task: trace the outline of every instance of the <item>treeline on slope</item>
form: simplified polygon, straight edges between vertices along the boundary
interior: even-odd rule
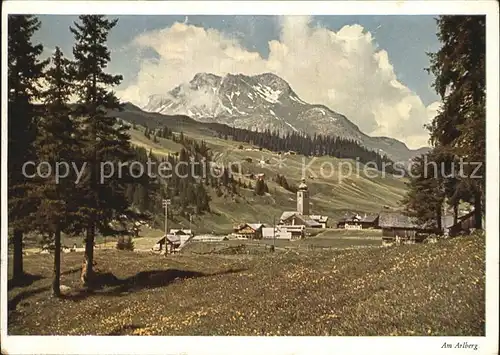
[[[288,133],[284,135],[277,131],[266,130],[262,132],[232,127],[226,125],[214,123],[210,123],[209,126],[218,134],[219,138],[232,140],[251,144],[276,152],[285,152],[292,151],[305,156],[330,156],[341,159],[349,159],[358,160],[364,164],[370,162],[375,165],[378,170],[385,169],[385,173],[393,173],[397,172],[401,174],[402,170],[395,170],[392,161],[386,156],[365,148],[355,141],[334,136],[326,136],[319,134],[309,135],[296,132]]]
[[[168,167],[179,167],[177,172],[170,170],[159,176],[156,184],[130,186],[128,194],[137,208],[142,211],[148,211],[160,216],[163,212],[162,208],[158,209],[161,204],[154,196],[159,195],[161,199],[170,199],[172,204],[168,217],[174,219],[174,214],[188,219],[194,214],[200,214],[210,211],[210,195],[207,189],[212,189],[218,197],[232,197],[240,195],[240,188],[247,189],[253,189],[256,195],[263,195],[269,192],[268,185],[262,180],[256,182],[254,187],[251,182],[247,183],[238,178],[237,181],[228,166],[214,163],[212,153],[204,140],[198,140],[185,136],[183,132],[175,132],[167,127],[152,129],[146,126],[144,132],[145,137],[158,143],[158,137],[171,140],[183,146],[180,151],[166,156],[156,157],[150,152],[146,154],[145,148],[135,148],[140,154],[140,160],[146,163],[149,158],[157,167],[163,164]]]
[[[412,177],[408,184],[409,191],[404,201],[408,214],[417,218],[422,223],[433,226],[438,230],[442,230],[443,208],[452,208],[455,224],[458,220],[460,202],[467,202],[474,206],[475,228],[482,229],[485,204],[485,104],[486,100],[485,81],[485,16],[460,16],[440,16],[437,20],[438,30],[437,35],[442,44],[441,48],[435,53],[430,53],[430,66],[427,70],[435,76],[433,87],[441,98],[442,106],[437,115],[427,127],[430,133],[430,138],[433,148],[429,153],[415,158],[412,170]]]
[[[312,136],[299,132],[288,133],[284,135],[277,131],[266,130],[261,132],[240,128],[231,127],[227,125],[218,123],[203,123],[203,126],[207,127],[216,134],[219,138],[247,143],[276,152],[282,152],[293,151],[299,154],[307,156],[330,156],[342,159],[349,159],[358,160],[364,164],[371,162],[379,170],[385,169],[385,173],[392,173],[405,174],[405,165],[399,165],[398,169],[394,169],[395,163],[385,155],[382,155],[372,150],[367,149],[355,141],[334,136],[327,136],[319,134],[315,134]],[[137,123],[146,127],[144,134],[148,138],[154,142],[158,142],[158,137],[171,139],[175,134],[171,127],[157,119],[152,122],[147,122],[142,118],[137,115],[128,115],[127,117],[135,129]],[[190,120],[187,116],[178,116],[179,119]],[[160,128],[148,128],[152,124],[156,125]],[[169,116],[172,120],[177,119],[177,116]],[[202,124],[193,120],[193,124]]]
[[[179,215],[183,217],[210,211],[210,197],[206,190],[205,185],[211,183],[218,186],[219,182],[214,180],[210,181],[209,177],[203,178],[204,161],[197,155],[191,155],[184,147],[178,154],[159,158],[141,147],[136,147],[136,159],[143,166],[152,165],[152,174],[146,183],[139,182],[128,186],[125,194],[135,208],[142,212],[147,212],[160,217],[165,213],[162,207],[162,199],[171,199],[172,206],[169,210],[169,218],[174,220],[174,215]],[[170,166],[174,168],[170,170],[159,171],[162,166]],[[228,187],[228,180],[222,179],[221,185]],[[178,172],[173,171],[178,165]],[[187,164],[178,164],[182,162]]]

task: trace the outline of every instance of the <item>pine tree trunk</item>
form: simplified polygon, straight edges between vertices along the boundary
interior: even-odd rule
[[[13,246],[14,250],[13,257],[13,279],[16,280],[22,279],[24,275],[23,264],[23,232],[18,229],[14,229],[13,234]]]
[[[93,274],[93,262],[95,231],[95,227],[92,221],[87,230],[86,240],[85,247],[85,260],[84,271],[82,277],[83,286],[90,287]]]
[[[436,215],[437,229],[439,234],[442,234],[443,230],[442,221],[442,209],[440,206],[436,211]]]
[[[54,259],[54,267],[53,271],[54,271],[52,286],[52,290],[53,296],[58,297],[60,296],[60,288],[61,254],[61,232],[59,226],[57,226],[54,237],[55,242]]]
[[[481,193],[482,192],[478,191],[474,193],[474,224],[475,224],[474,228],[479,229],[483,229],[482,224],[482,215],[483,217],[482,208]]]
[[[458,222],[458,203],[454,203],[453,208],[454,218],[453,225],[456,225]]]

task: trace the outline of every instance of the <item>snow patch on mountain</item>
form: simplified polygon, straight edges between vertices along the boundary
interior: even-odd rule
[[[285,80],[271,73],[250,76],[239,74],[229,74],[222,77],[208,73],[197,73],[191,81],[178,86],[166,93],[151,95],[148,102],[142,109],[146,111],[172,115],[187,115],[198,121],[223,123],[239,128],[244,128],[254,130],[277,130],[283,133],[290,132],[301,132],[309,134],[318,133],[340,137],[358,142],[368,148],[376,151],[380,149],[390,157],[397,160],[407,160],[415,154],[401,142],[391,138],[383,137],[370,137],[359,130],[359,128],[344,116],[323,105],[313,105],[301,100]]]
[[[267,86],[260,84],[260,83],[252,87],[262,96],[265,100],[271,103],[277,103],[281,93],[282,92],[278,90],[274,90]]]

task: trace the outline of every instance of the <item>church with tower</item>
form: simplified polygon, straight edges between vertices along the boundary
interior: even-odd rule
[[[307,185],[305,183],[305,179],[303,179],[301,183],[298,187],[297,196],[297,212],[302,215],[309,215],[309,194]]]
[[[287,211],[283,212],[280,218],[280,225],[287,226],[297,225],[301,225],[307,228],[327,228],[328,217],[319,215],[311,215],[310,211],[309,190],[304,178],[302,180],[298,187],[297,194],[297,204],[296,211]]]

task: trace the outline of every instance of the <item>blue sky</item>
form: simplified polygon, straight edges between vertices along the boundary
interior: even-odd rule
[[[199,28],[208,32],[199,35],[215,41],[222,37],[236,43],[236,48],[242,48],[247,52],[259,52],[259,60],[267,61],[270,53],[269,41],[278,41],[289,48],[299,44],[287,43],[286,34],[302,26],[323,31],[302,40],[307,44],[326,33],[340,33],[341,28],[348,37],[357,31],[352,27],[349,33],[344,26],[358,25],[358,30],[363,34],[370,33],[372,38],[362,45],[350,50],[357,52],[355,57],[349,55],[345,58],[353,58],[364,67],[352,66],[351,70],[381,71],[367,66],[362,55],[373,59],[377,52],[382,50],[387,53],[387,60],[398,82],[407,89],[420,100],[424,108],[440,100],[431,87],[433,78],[423,69],[430,64],[426,52],[435,52],[440,45],[436,36],[436,24],[433,16],[347,16],[316,16],[309,19],[306,25],[299,21],[293,25],[277,16],[180,16],[157,15],[159,16],[110,16],[119,18],[119,22],[110,35],[108,44],[112,51],[112,61],[109,66],[109,70],[124,75],[124,80],[118,90],[125,90],[133,86],[141,89],[143,94],[148,90],[146,85],[140,82],[141,75],[151,69],[149,60],[153,59],[159,61],[155,63],[157,72],[169,71],[172,65],[166,58],[170,58],[168,44],[173,35],[172,31],[167,31],[175,22],[184,23],[186,27],[178,27],[176,33],[183,33],[187,36],[196,36],[188,29]],[[43,28],[35,35],[35,40],[43,43],[49,53],[58,45],[66,55],[70,55],[74,39],[68,29],[78,17],[65,15],[39,15]],[[318,94],[313,95],[335,110],[345,114],[363,130],[370,134],[391,134],[389,127],[394,125],[389,122],[381,122],[377,117],[383,113],[356,114],[356,103],[342,104],[339,93],[344,87],[332,87],[331,100]],[[290,73],[286,78],[301,96],[307,96],[311,90],[297,78],[292,78]],[[368,72],[362,75],[372,75],[373,79],[353,78],[354,82],[361,86],[372,85],[377,86],[378,74]],[[171,74],[162,87],[149,87],[153,90],[167,90],[177,84]],[[186,65],[193,65],[193,73],[199,67],[191,62],[196,55],[189,52]],[[379,106],[399,105],[399,102],[388,102],[383,105],[375,101],[369,107]],[[422,131],[419,137],[413,144],[409,138],[406,142],[414,146],[422,145]],[[403,106],[420,104],[402,97]],[[420,126],[427,122],[429,118],[420,118]],[[335,66],[335,56],[332,60],[328,65]],[[215,31],[217,39],[212,34],[207,31]],[[321,80],[328,80],[323,73]],[[405,135],[396,137],[405,140]],[[317,63],[317,57],[310,60]],[[265,67],[273,67],[268,62]],[[193,74],[189,71],[185,78]],[[327,58],[329,52],[324,51]],[[160,92],[149,92],[155,94]]]

